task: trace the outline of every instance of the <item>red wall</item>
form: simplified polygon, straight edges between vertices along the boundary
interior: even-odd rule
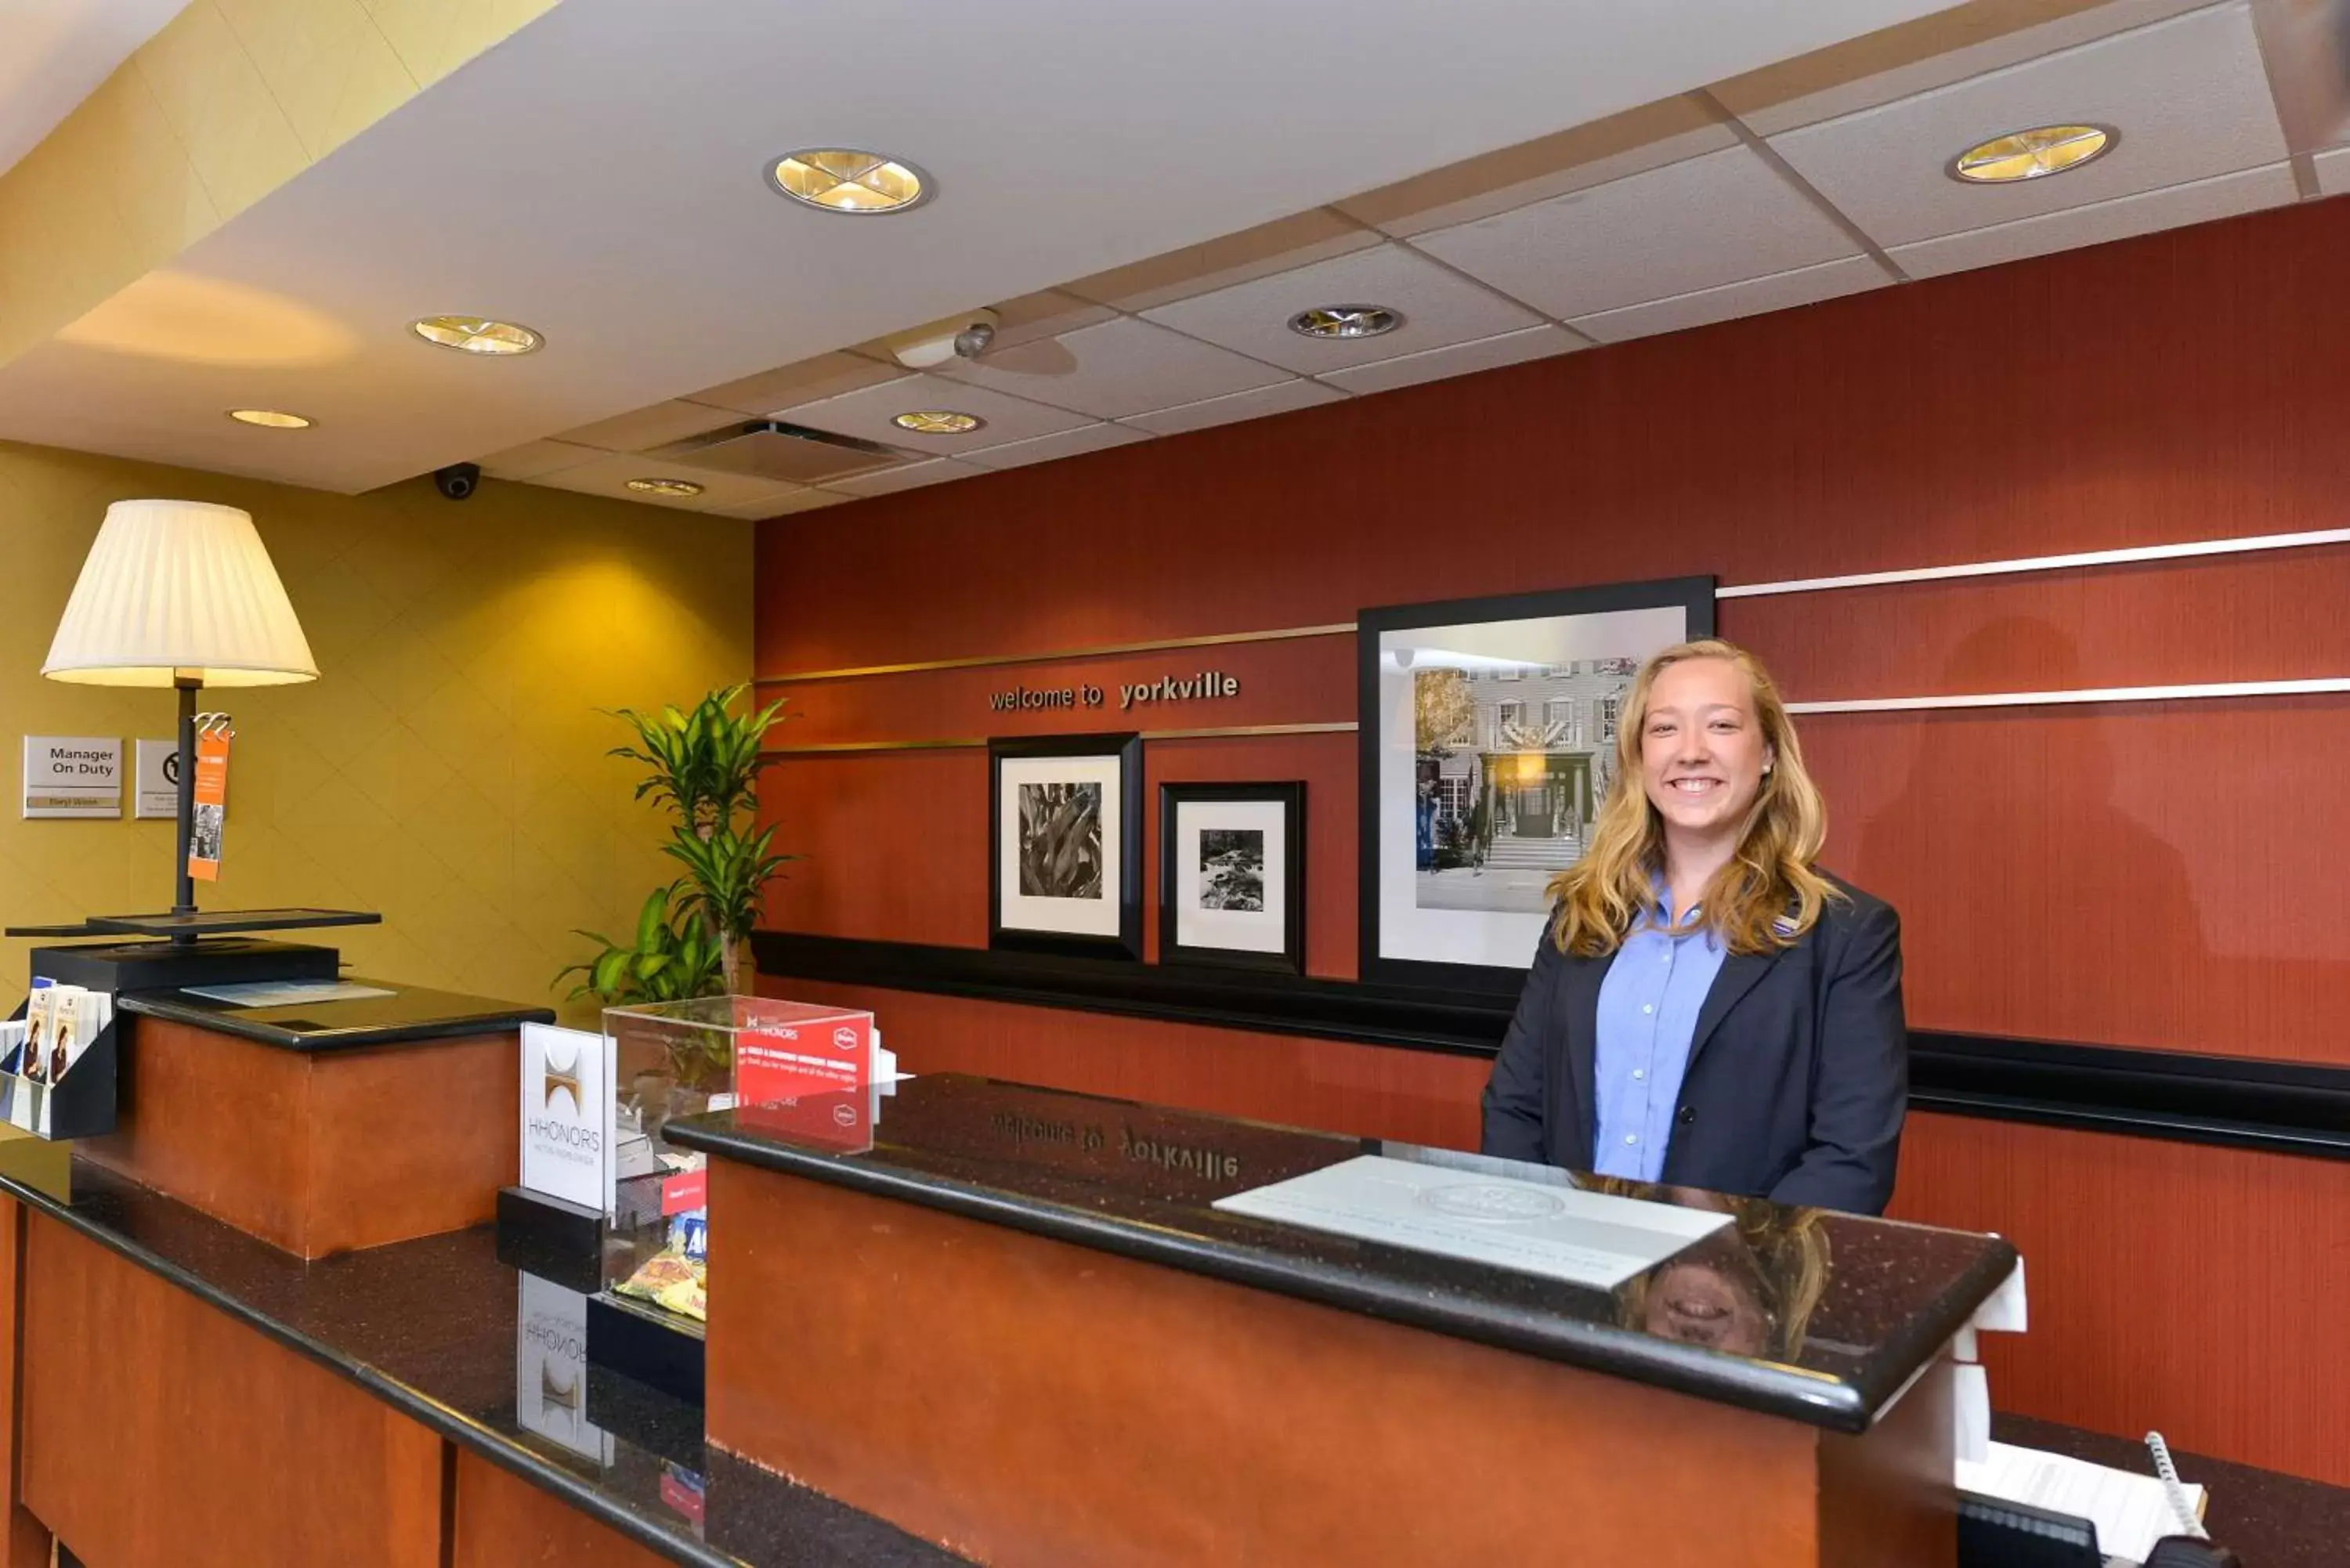
[[[769,522],[759,545],[759,669],[765,674],[1349,621],[1366,605],[1697,573],[1742,583],[2338,525],[2350,482],[2341,367],[2350,363],[2350,202],[2288,209]],[[2338,777],[2350,759],[2350,701],[2331,698],[1808,718],[1802,735],[1835,813],[1828,863],[1903,910],[1911,1022],[1921,1027],[2350,1064],[2350,891]],[[1996,1366],[2003,1407],[2126,1432],[2158,1423],[2181,1445],[2350,1483],[2350,1358],[2302,1355],[2293,1329],[2350,1291],[2350,1253],[2315,1244],[2282,1264],[2282,1221],[2350,1224],[2350,1166],[1922,1116],[1913,1125],[1898,1210],[2002,1231],[2034,1258],[2035,1331]],[[1761,652],[1795,700],[2350,674],[2350,548],[1723,603],[1722,630]],[[898,995],[883,1003],[908,1058],[1440,1142],[1472,1140],[1479,1064],[1393,1051]],[[975,946],[986,936],[985,753],[951,748],[797,757],[771,775],[767,804],[806,860],[769,897],[779,929]],[[994,728],[987,689],[1215,666],[1243,676],[1243,701],[1154,711],[1136,728],[1352,720],[1349,637],[1230,649],[780,686],[807,717],[787,742],[977,737]],[[1308,780],[1310,970],[1354,973],[1354,739],[1326,735],[1157,743],[1147,775]],[[1053,715],[1036,728],[1111,727],[1121,721]],[[2167,1247],[2198,1263],[2155,1278]]]

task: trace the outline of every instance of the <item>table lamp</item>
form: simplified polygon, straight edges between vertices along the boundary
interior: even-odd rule
[[[188,866],[193,823],[196,694],[202,688],[276,685],[316,680],[318,672],[296,617],[248,513],[224,505],[171,500],[130,500],[112,503],[80,572],[41,673],[59,681],[118,687],[175,687],[179,696],[175,917],[195,913],[194,881]]]

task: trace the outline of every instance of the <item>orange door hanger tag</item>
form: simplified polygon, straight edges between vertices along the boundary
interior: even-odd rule
[[[198,737],[193,787],[194,810],[188,861],[189,875],[203,881],[218,880],[225,807],[230,735],[221,730],[207,730]]]

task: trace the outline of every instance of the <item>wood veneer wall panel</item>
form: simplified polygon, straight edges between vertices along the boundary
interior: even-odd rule
[[[32,1214],[26,1237],[21,1459],[26,1504],[85,1560],[99,1568],[253,1568],[256,1564],[332,1564],[336,1568],[442,1568],[442,1438],[381,1401],[48,1217]]]
[[[2350,297],[2326,282],[2350,239],[2350,202],[2284,209],[1146,443],[761,525],[759,667],[768,671],[1038,649],[1348,620],[1365,605],[1693,572],[1755,581],[2336,525],[2350,472],[2334,389],[2350,344]],[[1903,909],[1913,1023],[1939,1029],[2350,1064],[2350,889],[2307,871],[2350,854],[2334,786],[2350,755],[2350,700],[1813,719],[1804,729],[1834,807],[1831,864]],[[2350,548],[1724,603],[1724,629],[1756,645],[1799,699],[2350,673]],[[828,934],[981,946],[984,936],[984,763],[886,753],[854,763],[794,760],[776,777],[797,844],[817,854],[770,903],[774,925]],[[834,682],[826,724],[898,733],[900,680]],[[1347,973],[1352,925],[1316,894],[1308,935],[1314,973]],[[2013,410],[2064,409],[2059,438],[2005,440]],[[1265,659],[1338,660],[1336,640],[1263,647]],[[1431,439],[1507,459],[1430,463]],[[1298,462],[1299,451],[1347,451],[1344,465]]]
[[[2350,546],[2328,546],[1975,579],[1948,579],[1824,593],[1721,600],[1721,629],[1763,657],[1790,701],[1804,701],[2350,676],[2350,620],[2339,608],[2350,597]]]
[[[1245,1117],[1440,1146],[1474,1148],[1479,1136],[1478,1099],[1490,1064],[1479,1058],[1370,1047],[1336,1041],[1282,1036],[808,981],[762,978],[763,993],[871,1009],[908,1072],[961,1072]]]
[[[2324,870],[2350,852],[2333,783],[2350,763],[2350,702],[2328,697],[2056,710],[1818,716],[1804,722],[1804,750],[1832,803],[1828,863],[1902,912],[1908,1017],[1916,1027],[2350,1064],[2350,882]]]
[[[2032,1324],[2025,1335],[1983,1335],[1981,1345],[1997,1407],[2133,1438],[2157,1428],[2178,1448],[2350,1486],[2350,1359],[2338,1353],[2338,1303],[2350,1299],[2350,1247],[2342,1240],[2350,1206],[2350,1164],[1931,1115],[1911,1116],[1892,1213],[1900,1219],[2002,1234],[2025,1258]]]
[[[528,1563],[560,1564],[564,1568],[660,1568],[670,1561],[623,1536],[577,1509],[462,1449],[455,1453],[455,1532],[449,1568],[513,1568]]]
[[[987,940],[986,896],[988,756],[982,748],[793,756],[764,775],[760,786],[761,822],[780,822],[775,848],[802,856],[765,888],[763,923],[780,929],[980,948]]]
[[[1168,783],[1201,781],[1305,782],[1305,965],[1308,974],[1353,980],[1359,972],[1355,919],[1358,806],[1356,735],[1345,733],[1154,742],[1145,747],[1145,953],[1155,960],[1159,948],[1159,908],[1161,857],[1159,786]]]
[[[1341,634],[1034,663],[906,672],[775,686],[765,695],[785,697],[792,721],[777,732],[782,745],[1129,730],[1151,731],[1354,720],[1356,704],[1353,638]],[[1230,697],[1125,697],[1126,686],[1154,686],[1163,679],[1188,683],[1207,670],[1229,676],[1239,687]],[[995,709],[990,699],[1020,687],[1035,692],[1073,692],[1083,684],[1100,691],[1103,705]]]
[[[804,855],[766,892],[765,923],[775,928],[842,936],[984,948],[987,939],[987,756],[983,749],[957,749],[790,756],[762,781],[763,821],[780,822],[777,847]],[[1304,781],[1307,784],[1308,972],[1349,979],[1357,972],[1353,909],[1357,773],[1352,732],[1158,742],[1146,748],[1143,799],[1145,953],[1156,953],[1159,784],[1181,780]]]

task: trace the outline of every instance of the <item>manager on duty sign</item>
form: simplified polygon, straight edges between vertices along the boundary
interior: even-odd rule
[[[120,738],[29,736],[24,737],[22,814],[26,818],[66,817],[119,818],[122,814],[122,742]]]

